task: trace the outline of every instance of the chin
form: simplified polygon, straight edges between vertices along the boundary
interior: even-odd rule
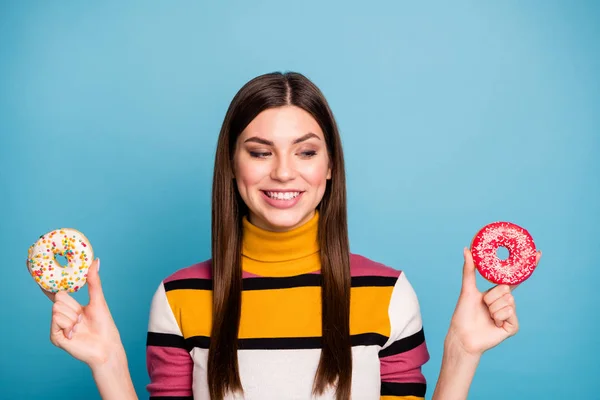
[[[307,222],[307,216],[311,212],[291,210],[278,210],[276,211],[269,211],[263,214],[261,218],[268,229],[280,231],[290,230],[297,227],[303,223]]]

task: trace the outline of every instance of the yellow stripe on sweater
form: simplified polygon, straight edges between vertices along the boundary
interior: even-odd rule
[[[242,314],[239,338],[268,338],[321,336],[321,320],[320,287],[299,287],[295,288],[244,291],[242,295]],[[393,287],[356,287],[351,289],[351,309],[350,334],[358,334],[368,332],[378,333],[388,337],[390,332],[388,308],[382,305],[389,304]],[[167,291],[167,297],[174,315],[182,331],[184,337],[201,336],[210,336],[212,309],[212,292],[208,290],[184,289]]]

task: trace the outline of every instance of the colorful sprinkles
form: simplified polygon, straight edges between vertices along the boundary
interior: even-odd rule
[[[28,250],[27,265],[30,272],[35,281],[44,289],[54,293],[59,291],[76,292],[85,284],[89,266],[94,258],[92,246],[87,238],[79,231],[69,228],[61,228],[42,235]],[[56,260],[57,256],[66,257],[67,265],[63,266]]]

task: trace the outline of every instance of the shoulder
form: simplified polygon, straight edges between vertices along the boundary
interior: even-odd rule
[[[209,259],[179,269],[162,279],[155,291],[153,301],[161,301],[160,299],[169,297],[167,293],[178,292],[178,289],[203,288],[211,288],[212,284],[212,264],[210,259]]]
[[[404,271],[373,260],[361,255],[351,253],[350,261],[351,267],[351,274],[353,281],[360,286],[369,285],[369,286],[388,287],[392,289],[390,301],[390,307],[407,307],[418,312],[419,308],[417,296]],[[361,281],[360,285],[357,281]]]
[[[351,263],[352,277],[366,277],[361,279],[368,279],[379,287],[387,286],[389,290],[389,301],[385,303],[387,307],[387,316],[389,320],[389,338],[383,348],[387,348],[397,342],[395,346],[389,351],[393,352],[401,348],[418,346],[424,342],[423,325],[419,301],[416,293],[403,270],[391,267],[358,254],[351,254]],[[427,359],[428,355],[419,353],[423,360]]]
[[[403,270],[392,267],[358,254],[351,254],[350,259],[353,287],[357,286],[362,288],[369,286],[374,289],[368,293],[367,298],[361,298],[361,301],[369,302],[372,306],[367,308],[372,312],[369,316],[370,321],[374,319],[374,315],[379,306],[384,306],[386,322],[389,332],[385,335],[389,338],[383,348],[386,348],[396,341],[412,336],[416,344],[421,342],[422,321],[420,313],[420,308],[416,293],[408,280]]]
[[[203,261],[182,268],[174,272],[168,276],[163,279],[162,283],[165,285],[172,285],[182,281],[193,280],[212,280],[212,263],[210,259]]]
[[[378,262],[359,254],[351,253],[350,256],[350,262],[351,274],[353,277],[366,276],[377,276],[397,279],[402,275],[402,271],[391,267],[382,263]]]
[[[149,328],[151,332],[164,332],[182,335],[182,322],[181,320],[182,310],[198,309],[200,307],[210,310],[210,302],[207,297],[201,304],[197,304],[198,298],[193,295],[198,290],[185,290],[188,289],[198,289],[201,291],[210,290],[212,277],[212,265],[211,260],[205,260],[175,271],[161,281],[152,298],[150,309],[150,317]]]

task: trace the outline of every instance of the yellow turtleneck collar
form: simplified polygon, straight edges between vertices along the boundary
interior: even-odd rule
[[[268,231],[250,223],[246,216],[243,220],[242,265],[243,270],[260,276],[271,277],[278,277],[291,276],[318,271],[320,267],[318,232],[319,215],[317,210],[313,217],[304,224],[289,231],[281,232]]]

